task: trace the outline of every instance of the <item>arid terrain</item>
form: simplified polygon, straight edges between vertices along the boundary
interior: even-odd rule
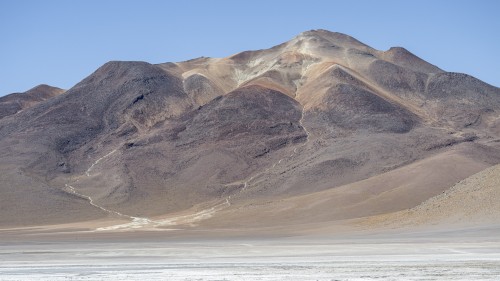
[[[117,278],[134,280],[144,270],[152,273],[150,281],[170,273],[170,280],[181,280],[185,266],[179,266],[178,259],[202,264],[205,271],[193,268],[191,280],[208,280],[228,268],[247,277],[266,267],[271,276],[254,276],[253,280],[272,280],[284,272],[318,272],[318,281],[336,275],[338,280],[358,280],[350,272],[363,263],[372,274],[365,279],[410,280],[433,279],[446,269],[451,280],[492,280],[499,274],[500,199],[500,89],[465,74],[447,72],[396,46],[385,51],[376,50],[347,35],[323,30],[310,30],[269,49],[247,51],[223,58],[198,58],[184,62],[155,64],[118,61],[108,62],[67,91],[42,84],[24,93],[16,93],[0,98],[0,236],[4,242],[0,248],[0,274],[8,280],[65,280],[44,272],[79,272],[84,269],[71,265],[92,263],[88,278],[106,278],[94,272],[117,272],[123,270],[120,257],[137,266],[145,252],[126,243],[139,240],[146,249],[157,247],[160,267],[152,260],[128,275]],[[420,268],[417,275],[399,276],[400,270],[372,275],[384,260],[396,268],[405,268],[406,261]],[[94,258],[108,253],[99,247],[119,238],[107,269]],[[24,265],[47,257],[54,262],[35,270]],[[204,248],[182,247],[190,242]],[[280,267],[279,260],[290,264],[288,269]],[[330,273],[332,262],[341,270]],[[305,260],[314,258],[318,263],[313,266]],[[32,250],[25,242],[34,240]],[[236,275],[227,280],[240,280]],[[80,260],[81,255],[93,258]],[[427,276],[421,272],[435,272]]]

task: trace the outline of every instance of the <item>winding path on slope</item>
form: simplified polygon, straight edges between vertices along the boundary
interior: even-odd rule
[[[229,201],[230,198],[225,198],[222,202],[197,212],[190,214],[185,214],[174,216],[164,219],[155,220],[145,217],[138,217],[129,215],[113,210],[104,207],[95,202],[93,198],[78,191],[72,184],[77,183],[79,179],[72,183],[65,183],[66,191],[88,201],[90,205],[113,216],[130,220],[130,222],[97,228],[93,231],[127,231],[140,229],[155,230],[170,230],[168,229],[157,229],[158,227],[191,224],[211,217],[218,211],[231,205]],[[91,172],[100,162],[109,157],[117,151],[117,149],[115,149],[93,162],[90,167],[86,170],[85,175],[87,177],[91,177]]]
[[[127,224],[127,228],[132,229],[140,228],[144,225],[146,225],[153,222],[147,218],[131,216],[117,211],[106,208],[96,203],[92,197],[84,194],[78,191],[75,187],[68,183],[64,185],[69,191],[69,192],[79,197],[86,199],[90,205],[103,211],[111,215],[131,220],[131,222]],[[86,170],[85,175],[90,178],[91,174],[90,173],[94,168],[97,165],[103,160],[107,158],[118,151],[115,149],[101,157],[91,164],[91,166]],[[78,178],[75,183],[79,181]]]

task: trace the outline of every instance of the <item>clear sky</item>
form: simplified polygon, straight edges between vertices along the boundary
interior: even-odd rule
[[[245,1],[167,1],[87,0],[83,1],[0,0],[0,95],[25,91],[39,84],[44,83],[68,89],[106,62],[112,60],[139,60],[154,63],[185,60],[201,56],[223,57],[245,50],[268,48],[288,40],[303,31],[320,28],[345,33],[379,50],[386,50],[392,46],[402,46],[424,59],[447,71],[468,73],[495,86],[500,87],[500,1],[425,0],[412,1],[408,0],[304,1],[251,0]]]

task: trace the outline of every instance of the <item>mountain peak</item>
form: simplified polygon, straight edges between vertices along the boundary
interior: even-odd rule
[[[320,43],[324,47],[328,47],[355,48],[368,48],[372,49],[371,47],[346,34],[338,32],[334,32],[322,29],[315,30],[311,30],[303,32],[298,35],[291,40],[291,42],[296,41],[304,41],[315,42]]]
[[[331,31],[323,29],[314,29],[306,31],[305,31],[298,34],[296,37],[301,37],[305,38],[307,37],[311,38],[328,37],[334,37],[348,39],[353,39],[352,37],[343,33]]]
[[[382,57],[387,60],[391,62],[405,67],[414,69],[420,72],[429,73],[439,73],[443,71],[437,67],[423,60],[406,49],[402,47],[391,47],[390,49],[384,52]]]
[[[57,95],[62,93],[66,91],[60,88],[56,87],[55,87],[45,84],[41,84],[32,88],[25,92],[25,94],[42,95],[48,97]]]
[[[23,110],[34,106],[43,101],[61,94],[65,92],[65,90],[55,87],[50,86],[45,84],[40,84],[25,92],[21,93],[16,93],[10,94],[0,98],[0,119],[1,119],[7,116],[13,115]]]

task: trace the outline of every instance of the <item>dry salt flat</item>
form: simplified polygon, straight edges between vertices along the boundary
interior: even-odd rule
[[[22,242],[0,242],[0,280],[208,280],[400,280],[500,280],[500,243],[496,241],[457,241],[457,239],[433,241],[429,239],[408,240],[372,239],[334,240],[322,239],[275,239],[183,240],[155,240],[81,241],[66,241],[62,242],[44,241],[26,243]]]

